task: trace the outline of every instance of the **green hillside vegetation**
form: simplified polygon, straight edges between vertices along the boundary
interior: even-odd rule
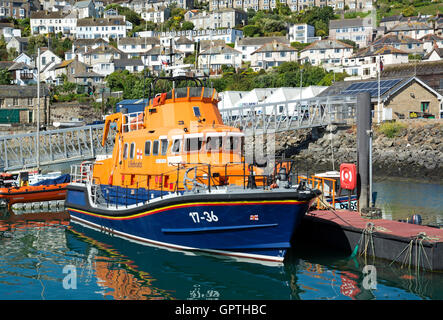
[[[383,0],[379,0],[374,3],[377,9],[377,22],[379,22],[382,17],[387,17],[401,14],[406,17],[415,16],[419,14],[424,15],[434,15],[438,12],[443,13],[443,1],[439,0],[435,1],[429,0],[401,0],[395,1]]]
[[[337,81],[341,81],[348,75],[344,73],[334,73],[325,71],[322,67],[312,66],[308,64],[301,65],[296,62],[284,62],[280,67],[275,67],[268,71],[262,70],[255,72],[250,68],[234,72],[234,68],[224,68],[223,77],[211,80],[213,86],[220,92],[228,90],[249,91],[255,88],[286,87],[299,87],[301,79],[303,87],[314,85],[323,85],[328,86],[332,84],[333,80]]]

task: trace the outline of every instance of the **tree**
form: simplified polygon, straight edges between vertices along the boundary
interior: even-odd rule
[[[277,0],[276,7],[277,11],[280,16],[289,16],[291,13],[291,11],[288,5],[286,4],[281,3],[279,0]]]
[[[6,47],[6,42],[3,35],[0,38],[0,60],[5,61],[3,60],[8,60],[8,51]]]
[[[280,32],[284,30],[286,30],[286,24],[282,21],[270,19],[264,19],[263,30],[265,33]]]
[[[192,22],[188,21],[184,21],[181,26],[181,30],[193,30],[194,28],[194,24]]]
[[[328,30],[328,26],[324,21],[320,20],[319,20],[314,23],[315,31],[316,36],[322,36],[322,37],[327,35],[329,31]]]
[[[409,6],[405,8],[402,11],[402,15],[405,17],[410,17],[416,15],[415,10],[413,6]]]
[[[42,47],[47,47],[48,44],[47,41],[46,37],[43,35],[39,35],[35,36],[31,36],[29,39],[27,52],[29,55],[33,55],[37,53],[37,48]]]
[[[244,27],[243,28],[243,33],[245,37],[251,37],[258,36],[262,36],[263,34],[260,27],[259,27],[255,25],[248,25]]]
[[[11,77],[11,76],[8,70],[4,68],[0,68],[0,85],[10,85],[12,80]]]

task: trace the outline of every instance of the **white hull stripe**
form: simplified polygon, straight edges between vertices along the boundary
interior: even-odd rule
[[[202,251],[221,255],[230,256],[238,258],[242,258],[272,262],[282,263],[285,257],[278,257],[262,255],[255,254],[241,253],[220,250],[206,249],[202,249],[161,242],[153,240],[140,237],[130,234],[125,233],[111,229],[106,228],[105,230],[110,233],[132,240],[146,244],[146,243],[158,246],[181,250]],[[78,222],[94,228],[98,230],[103,230],[103,226],[99,225],[83,219],[71,215],[71,220]]]

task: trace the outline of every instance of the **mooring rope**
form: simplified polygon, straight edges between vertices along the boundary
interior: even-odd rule
[[[414,247],[415,245],[415,270],[417,274],[420,272],[420,265],[423,263],[419,260],[423,260],[422,255],[426,258],[429,268],[432,269],[432,265],[426,253],[426,251],[423,245],[423,240],[430,241],[434,241],[440,239],[435,237],[430,237],[424,232],[420,232],[415,236],[414,236],[406,246],[400,253],[397,257],[392,260],[390,264],[391,265],[406,251],[408,252],[404,257],[401,266],[402,269],[405,265],[408,259],[408,269],[410,269],[412,264],[412,256]]]

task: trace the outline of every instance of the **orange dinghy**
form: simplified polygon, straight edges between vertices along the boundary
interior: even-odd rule
[[[13,186],[0,188],[0,201],[1,201],[9,206],[16,203],[21,203],[38,202],[56,200],[64,200],[66,196],[66,188],[69,183],[70,176],[65,174],[57,178],[44,180],[36,184],[32,185]]]

